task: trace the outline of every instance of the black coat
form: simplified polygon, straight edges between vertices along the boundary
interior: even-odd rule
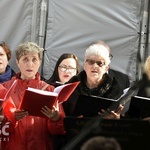
[[[138,93],[137,94],[138,96],[150,98],[150,80],[148,79],[146,74],[143,74],[142,80],[140,81]]]
[[[111,69],[110,70],[109,68],[108,73],[111,77],[115,77],[118,82],[120,83],[124,90],[125,89],[127,88],[130,87],[130,83],[128,75],[125,74],[121,72]]]
[[[113,99],[118,99],[123,93],[123,89],[116,79],[109,76],[107,73],[103,75],[103,80],[102,82],[97,88],[91,89],[88,88],[85,83],[86,83],[86,75],[85,71],[81,71],[78,76],[73,76],[69,82],[73,82],[80,81],[80,83],[76,89],[72,94],[67,101],[63,103],[64,110],[66,114],[66,116],[71,116],[75,115],[73,113],[78,97],[80,94],[85,95],[92,95],[102,97]]]

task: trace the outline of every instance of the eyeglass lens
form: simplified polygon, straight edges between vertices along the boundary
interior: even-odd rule
[[[103,67],[101,66],[105,65],[105,62],[100,61],[96,61],[89,59],[87,59],[86,62],[88,62],[89,65],[92,65],[96,63],[99,67]]]
[[[64,66],[59,66],[61,71],[65,72],[65,71],[69,70],[68,71],[72,73],[75,72],[76,68],[68,68]]]

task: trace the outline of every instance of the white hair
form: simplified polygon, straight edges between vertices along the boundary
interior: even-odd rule
[[[108,65],[109,65],[111,61],[109,55],[110,57],[110,49],[108,45],[104,42],[102,41],[98,41],[100,42],[97,42],[93,44],[86,49],[85,56],[85,60],[84,60],[85,62],[87,58],[92,55],[96,56],[100,56],[101,58],[105,60],[105,64]]]

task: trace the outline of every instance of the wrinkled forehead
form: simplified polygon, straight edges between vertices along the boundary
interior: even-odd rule
[[[105,60],[107,60],[109,57],[109,50],[105,47],[101,45],[93,45],[91,46],[86,50],[85,55],[85,59],[96,56]]]

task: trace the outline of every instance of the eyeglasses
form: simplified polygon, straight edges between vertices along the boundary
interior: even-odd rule
[[[69,68],[65,66],[59,66],[60,70],[60,71],[65,72],[68,70],[70,73],[74,73],[77,69],[78,68]]]
[[[110,59],[110,61],[113,57],[113,55],[112,54],[109,55]]]
[[[89,59],[87,59],[86,62],[90,65],[92,65],[96,63],[99,67],[101,67],[105,65],[105,62],[100,61],[96,61]]]

